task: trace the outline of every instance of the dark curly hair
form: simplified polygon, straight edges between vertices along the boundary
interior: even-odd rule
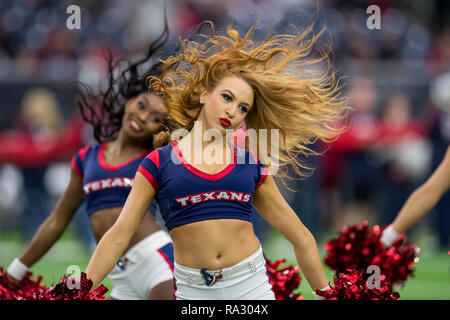
[[[151,92],[146,84],[146,78],[150,76],[154,76],[158,77],[162,72],[163,65],[158,61],[150,66],[145,72],[139,73],[138,69],[151,60],[154,54],[166,44],[169,36],[167,18],[166,16],[164,29],[160,36],[150,44],[146,56],[134,63],[127,59],[122,59],[113,64],[112,53],[108,50],[108,86],[106,90],[96,94],[84,83],[78,82],[77,95],[78,97],[76,103],[80,110],[84,120],[92,125],[95,139],[100,143],[110,141],[116,138],[118,133],[121,128],[126,102],[142,93]],[[160,131],[170,131],[173,127],[172,121],[167,117],[165,117]],[[127,67],[121,72],[118,68],[124,61]],[[153,136],[148,142],[148,146],[153,146]]]

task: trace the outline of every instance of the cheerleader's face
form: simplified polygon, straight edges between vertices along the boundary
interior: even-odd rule
[[[125,113],[122,120],[122,128],[128,136],[134,139],[145,140],[150,138],[154,134],[159,131],[164,119],[163,106],[161,98],[154,94],[143,93],[138,96],[129,100],[126,104],[125,109]]]
[[[235,130],[245,118],[252,107],[254,96],[253,90],[248,83],[241,78],[236,76],[227,76],[221,80],[215,88],[211,91],[204,91],[200,98],[203,103],[203,107],[197,120],[202,121],[203,127],[207,129],[215,128],[225,132],[226,128]]]

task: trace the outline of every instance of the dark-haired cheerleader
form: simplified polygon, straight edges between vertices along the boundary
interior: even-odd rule
[[[164,30],[159,38],[152,43],[146,57],[135,63],[128,62],[127,68],[114,77],[118,64],[113,65],[112,57],[109,58],[109,88],[104,92],[94,96],[87,86],[81,85],[79,92],[81,98],[78,103],[84,119],[93,126],[95,137],[99,144],[83,148],[73,157],[70,182],[52,212],[35,233],[31,243],[21,257],[14,259],[8,269],[8,276],[10,280],[17,283],[42,256],[47,253],[65,230],[80,205],[85,202],[94,236],[98,242],[119,217],[120,213],[130,191],[137,168],[144,157],[153,150],[153,139],[155,134],[170,127],[163,110],[161,97],[149,91],[144,80],[149,76],[157,76],[161,73],[160,63],[153,64],[148,71],[140,74],[139,69],[166,43],[168,36],[167,23]],[[156,203],[152,205],[138,226],[125,252],[109,275],[114,287],[110,295],[110,299],[173,299],[173,245],[168,233],[161,228],[155,217]]]

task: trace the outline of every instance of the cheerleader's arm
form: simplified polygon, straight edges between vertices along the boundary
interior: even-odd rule
[[[427,181],[412,193],[398,214],[394,222],[384,231],[380,241],[387,247],[397,240],[400,235],[405,232],[416,223],[434,207],[443,195],[450,187],[450,147],[448,147],[446,154],[439,166],[427,180]]]
[[[155,191],[153,187],[145,177],[139,172],[137,172],[130,193],[118,218],[114,224],[103,236],[91,258],[86,271],[87,278],[93,281],[93,289],[97,288],[104,279],[110,272],[123,254],[136,231],[143,219],[155,195]]]
[[[255,192],[253,200],[253,204],[256,209],[266,221],[285,236],[287,240],[291,242],[299,266],[308,282],[313,290],[319,289],[320,290],[325,289],[329,283],[325,275],[322,265],[316,241],[311,233],[302,223],[297,215],[285,200],[279,191],[272,176],[268,176]]]
[[[72,169],[69,183],[66,189],[59,199],[54,209],[51,213],[38,228],[27,248],[19,258],[15,258],[8,268],[7,272],[10,280],[14,283],[23,279],[25,275],[34,264],[50,250],[67,228],[69,224],[83,200],[83,196],[82,181],[76,172]]]

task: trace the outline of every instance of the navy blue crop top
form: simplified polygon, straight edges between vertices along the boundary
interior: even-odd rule
[[[138,166],[142,160],[151,150],[134,159],[129,160],[119,165],[113,166],[105,162],[104,155],[104,151],[106,147],[106,143],[98,145],[85,147],[79,150],[76,155],[72,158],[72,167],[82,180],[84,196],[88,215],[102,209],[117,207],[123,207],[131,189]],[[157,209],[155,200],[150,209],[154,214]]]
[[[178,143],[175,141],[168,145],[157,149],[144,158],[137,171],[144,175],[156,191],[156,198],[162,216],[169,231],[176,227],[203,220],[220,219],[237,219],[250,221],[253,194],[266,178],[268,170],[258,159],[242,148],[234,148],[234,161],[216,174],[208,174],[195,168],[186,161],[178,148]]]

